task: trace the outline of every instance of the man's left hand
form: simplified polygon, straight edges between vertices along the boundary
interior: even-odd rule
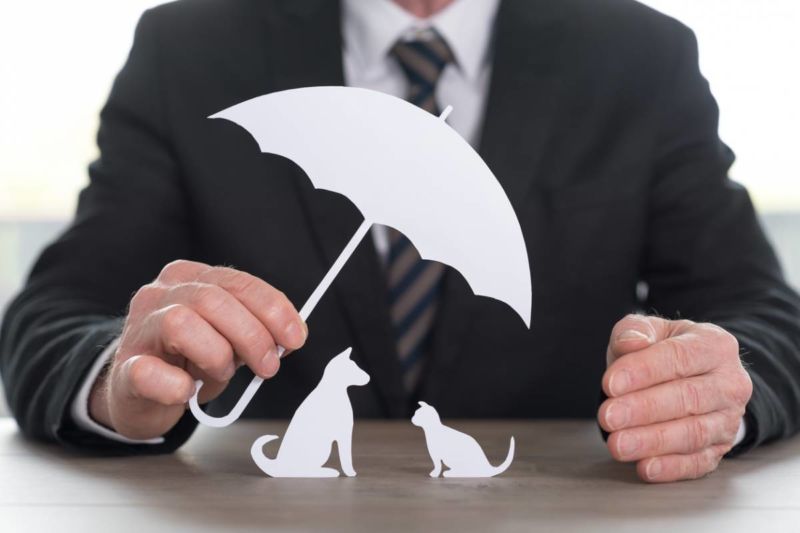
[[[715,470],[721,459],[732,447],[752,391],[752,382],[739,357],[739,346],[735,337],[720,327],[685,320],[675,321],[637,315],[629,315],[616,324],[612,332],[607,354],[609,366],[603,377],[602,386],[608,398],[598,410],[599,424],[610,433],[607,444],[612,455],[617,461],[636,462],[638,475],[646,482],[667,482],[701,477]]]

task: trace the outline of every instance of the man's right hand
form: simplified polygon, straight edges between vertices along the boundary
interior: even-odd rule
[[[307,327],[292,304],[283,293],[256,277],[233,269],[180,260],[167,264],[155,281],[142,287],[132,299],[118,347],[109,370],[94,384],[89,402],[90,415],[96,421],[129,438],[143,439],[161,436],[174,426],[184,413],[188,400],[194,394],[196,378],[204,381],[199,400],[203,404],[222,392],[240,364],[245,364],[260,377],[269,378],[275,375],[280,366],[277,345],[285,347],[287,352],[302,347],[307,337]]]

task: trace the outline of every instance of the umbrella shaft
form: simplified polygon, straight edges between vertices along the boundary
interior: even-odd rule
[[[303,320],[307,320],[309,316],[348,260],[351,256],[372,225],[371,221],[365,219],[335,261],[321,281],[300,310],[299,313]]]

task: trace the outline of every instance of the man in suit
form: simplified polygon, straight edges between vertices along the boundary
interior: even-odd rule
[[[233,2],[177,2],[148,11],[139,23],[133,48],[101,115],[99,159],[90,166],[90,185],[82,192],[75,221],[40,257],[25,288],[8,309],[2,331],[2,373],[10,405],[25,435],[106,453],[162,453],[174,450],[189,437],[196,424],[185,408],[196,378],[204,379],[201,398],[213,415],[227,412],[237,399],[252,372],[270,379],[244,415],[288,417],[317,381],[328,358],[349,346],[373,381],[352,393],[354,412],[361,417],[408,417],[416,399],[431,402],[444,417],[597,417],[614,458],[635,463],[642,479],[659,482],[698,477],[714,470],[722,457],[795,432],[800,422],[800,299],[786,284],[744,189],[726,178],[734,155],[717,137],[718,109],[698,69],[696,41],[686,27],[631,0],[521,0],[271,1],[240,0]],[[390,228],[380,228],[360,246],[306,326],[294,306],[305,300],[362,219],[346,198],[315,189],[293,162],[260,152],[248,134],[233,124],[204,118],[250,97],[295,87],[345,84],[366,87],[399,95],[434,113],[441,102],[455,104],[450,124],[477,148],[506,190],[518,216],[532,261],[533,315],[529,331],[505,304],[475,296],[457,272],[419,260],[405,238]],[[277,345],[301,352],[279,362]]]

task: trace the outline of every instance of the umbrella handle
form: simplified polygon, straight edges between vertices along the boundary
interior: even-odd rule
[[[306,321],[320,300],[369,230],[372,225],[371,221],[365,219],[350,240],[308,299],[299,311],[301,318]],[[189,401],[189,406],[192,413],[201,424],[212,427],[225,427],[236,421],[250,402],[264,380],[256,374],[234,407],[227,415],[220,417],[214,417],[207,414],[200,408],[198,398],[199,392],[203,385],[203,381],[198,379],[195,383],[195,392]],[[278,356],[282,357],[286,351],[284,347],[278,345]]]

